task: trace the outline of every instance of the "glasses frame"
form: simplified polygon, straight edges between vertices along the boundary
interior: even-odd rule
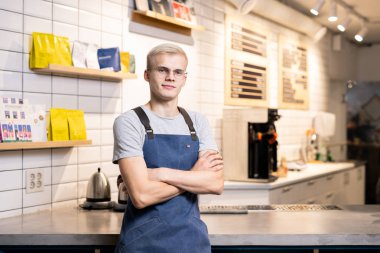
[[[159,66],[154,68],[148,69],[146,70],[149,71],[156,71],[158,75],[162,77],[166,77],[170,75],[171,71],[173,74],[174,79],[178,80],[183,79],[187,77],[188,72],[182,69],[176,69],[172,70],[166,67],[162,66]]]

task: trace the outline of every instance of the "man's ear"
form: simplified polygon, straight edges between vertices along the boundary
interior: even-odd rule
[[[144,72],[144,79],[147,81],[149,81],[149,73],[146,69]]]

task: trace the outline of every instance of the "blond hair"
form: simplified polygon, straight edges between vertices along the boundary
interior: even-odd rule
[[[161,54],[178,54],[183,55],[186,61],[187,64],[188,60],[188,59],[186,54],[184,50],[180,47],[174,44],[166,43],[162,44],[161,44],[151,49],[147,56],[147,70],[151,69],[152,65],[152,60],[156,55]]]

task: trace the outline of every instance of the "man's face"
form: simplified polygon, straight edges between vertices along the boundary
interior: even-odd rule
[[[152,60],[151,65],[151,69],[147,70],[144,75],[145,80],[149,82],[150,86],[151,95],[153,99],[160,101],[168,101],[173,100],[177,98],[182,88],[185,84],[186,80],[186,72],[187,62],[184,56],[180,54],[166,54],[162,53],[155,56]]]

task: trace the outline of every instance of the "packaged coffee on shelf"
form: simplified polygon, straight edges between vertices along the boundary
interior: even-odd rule
[[[73,66],[75,67],[86,68],[86,57],[88,44],[84,42],[78,41],[74,41],[73,46],[72,52],[72,56]]]
[[[121,69],[122,72],[125,73],[129,73],[130,69],[130,56],[129,52],[120,52]]]
[[[69,140],[69,130],[68,126],[67,113],[66,109],[60,108],[51,108],[50,111],[50,119],[48,135],[48,139],[52,141],[58,141]]]
[[[86,140],[86,127],[84,117],[84,112],[81,110],[67,110],[67,116],[69,128],[69,139],[72,140]]]
[[[33,109],[32,116],[32,141],[35,142],[43,142],[47,141],[46,124],[46,106],[44,105],[33,105],[32,108]]]
[[[27,101],[20,98],[9,98],[5,97],[1,98],[0,107],[0,130],[2,142],[25,141],[32,141],[31,120],[30,116],[31,112],[30,106]]]
[[[99,47],[95,44],[88,43],[90,44],[87,45],[86,56],[86,64],[87,68],[96,69],[100,69],[97,52]]]
[[[104,48],[98,49],[98,58],[100,69],[105,70],[112,70],[116,72],[121,71],[120,60],[120,54],[118,46],[113,48]]]

